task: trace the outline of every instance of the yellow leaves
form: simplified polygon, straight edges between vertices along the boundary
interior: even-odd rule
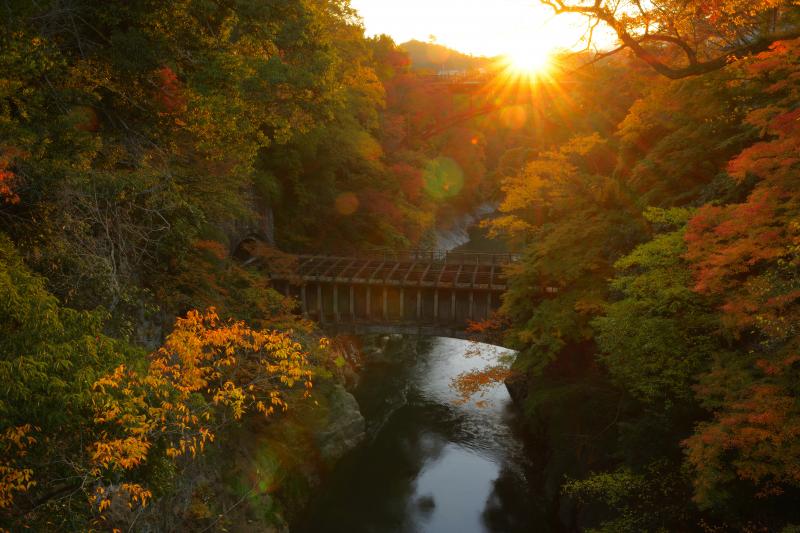
[[[144,461],[151,446],[151,442],[136,436],[130,436],[125,438],[115,439],[94,442],[91,447],[91,459],[94,464],[107,468],[113,465],[124,470],[128,470],[140,465]]]
[[[102,485],[96,487],[93,495],[89,497],[90,503],[95,507],[98,514],[101,515],[111,507],[117,498],[124,499],[129,509],[140,506],[144,507],[152,497],[152,492],[136,483],[128,483],[124,482],[117,486],[110,486],[107,488]],[[112,531],[119,531],[117,528]]]
[[[0,509],[8,507],[13,503],[15,493],[25,492],[35,485],[35,481],[32,480],[33,474],[33,470],[28,468],[20,468],[4,462],[0,462]]]
[[[21,466],[20,462],[27,454],[28,448],[35,444],[38,440],[29,433],[40,429],[30,424],[25,424],[21,426],[13,426],[6,429],[0,436],[0,509],[8,507],[13,503],[15,493],[26,492],[37,483],[33,479],[34,473],[32,469]]]
[[[166,440],[165,453],[169,459],[187,455],[193,457],[204,451],[206,443],[215,441],[215,434],[210,428],[219,410],[225,410],[237,421],[251,411],[267,416],[289,408],[283,393],[302,382],[306,396],[311,388],[313,375],[307,351],[287,333],[251,329],[244,322],[221,321],[213,308],[203,313],[194,310],[176,321],[176,326],[161,348],[151,355],[146,374],[119,366],[112,373],[97,380],[93,386],[97,440],[88,446],[91,473],[100,479],[113,472],[116,476],[141,466],[157,440]],[[146,505],[151,493],[136,484],[123,484],[121,493],[127,494],[129,505]],[[107,509],[111,500],[100,493],[96,497],[96,507],[100,513]],[[327,347],[331,344],[323,338],[319,346]]]
[[[30,431],[38,431],[38,428],[29,424],[25,424],[25,425],[7,428],[0,438],[0,442],[4,445],[8,443],[13,443],[18,450],[18,453],[24,453],[25,449],[36,442],[36,438],[30,435]]]
[[[219,404],[227,406],[232,409],[233,413],[235,419],[240,419],[244,412],[244,404],[246,397],[246,393],[242,388],[238,387],[231,381],[227,381],[222,387],[217,390],[213,397],[213,401],[215,404]]]
[[[131,502],[140,504],[141,506],[145,506],[148,500],[152,498],[152,492],[143,488],[140,484],[122,483],[121,488],[130,495]]]
[[[111,500],[109,499],[104,499],[99,502],[98,509],[100,513],[104,512],[105,510],[111,506]]]

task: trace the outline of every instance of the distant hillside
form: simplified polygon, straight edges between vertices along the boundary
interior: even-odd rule
[[[490,62],[489,58],[471,56],[446,47],[442,45],[414,40],[399,45],[409,56],[411,60],[411,68],[415,70],[471,70],[487,66]]]

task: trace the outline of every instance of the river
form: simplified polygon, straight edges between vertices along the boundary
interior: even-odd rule
[[[364,443],[344,457],[322,485],[302,524],[296,524],[292,531],[312,533],[339,532],[357,533],[412,532],[452,533],[549,531],[548,511],[535,468],[530,459],[535,453],[526,442],[519,417],[504,386],[494,385],[481,397],[464,404],[450,383],[462,372],[495,363],[498,355],[511,353],[503,348],[446,338],[412,338],[392,337],[390,342],[369,356],[354,394],[367,423],[367,437]],[[447,234],[449,247],[469,248],[467,231]]]
[[[373,355],[363,372],[360,385],[354,392],[367,422],[367,441],[343,459],[323,485],[309,512],[307,521],[292,530],[307,532],[428,532],[445,533],[546,531],[546,509],[537,507],[543,500],[533,488],[538,487],[518,419],[503,385],[490,388],[478,406],[476,402],[460,403],[450,381],[461,372],[489,364],[503,349],[449,338],[396,339],[379,355]]]

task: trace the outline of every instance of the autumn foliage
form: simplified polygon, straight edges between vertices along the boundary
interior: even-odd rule
[[[696,499],[706,504],[714,500],[715,492],[731,470],[740,478],[752,482],[761,497],[783,493],[787,486],[800,486],[800,410],[796,399],[797,365],[800,360],[800,188],[800,53],[800,41],[776,43],[769,52],[762,53],[745,67],[745,72],[765,85],[765,92],[775,98],[768,107],[753,109],[746,121],[759,129],[763,138],[733,159],[728,169],[738,181],[753,176],[759,180],[744,203],[703,207],[689,223],[686,237],[688,245],[687,257],[692,261],[696,290],[719,298],[723,322],[737,337],[751,341],[754,350],[737,361],[719,359],[698,387],[699,397],[713,407],[714,421],[699,424],[697,434],[686,441],[689,461],[698,471]]]
[[[538,149],[517,173],[505,177],[500,213],[489,225],[524,249],[523,261],[508,271],[509,287],[501,311],[510,322],[503,340],[521,350],[511,373],[527,375],[527,391],[513,385],[532,424],[540,428],[563,463],[604,456],[607,466],[600,473],[589,460],[575,486],[619,511],[602,531],[692,530],[777,530],[797,522],[796,503],[800,484],[800,260],[800,39],[773,42],[769,48],[700,76],[679,81],[651,80],[613,131],[602,134],[595,129],[576,132],[572,142]],[[705,20],[726,25],[776,6],[767,1],[748,13],[747,3],[721,2],[709,5]],[[589,426],[601,417],[604,429],[582,445],[574,445],[576,431],[559,433],[566,420]],[[660,494],[642,502],[633,492],[621,497],[619,481],[626,479],[641,485],[640,494]],[[456,385],[472,393],[493,374],[465,376]],[[595,407],[594,398],[605,381],[614,400]],[[588,3],[552,2],[558,4],[593,9]],[[613,431],[614,445],[599,439]],[[671,471],[668,489],[661,473]],[[567,409],[586,404],[577,414]],[[656,60],[672,61],[666,53]],[[686,23],[699,13],[687,13]]]
[[[10,168],[14,159],[18,155],[16,150],[8,148],[4,149],[0,145],[0,201],[7,204],[15,204],[19,202],[19,197],[14,191],[16,176],[14,172]]]
[[[0,279],[4,279],[0,316],[4,317],[0,371],[5,382],[15,384],[0,395],[0,452],[0,516],[12,523],[36,519],[32,506],[71,505],[76,520],[83,516],[97,524],[106,524],[105,513],[116,503],[135,509],[145,506],[154,495],[141,471],[160,458],[180,463],[194,458],[219,437],[224,428],[248,416],[273,417],[289,409],[293,401],[311,394],[313,371],[309,352],[288,332],[251,328],[241,321],[220,319],[215,310],[191,311],[177,321],[161,347],[146,357],[99,332],[101,315],[63,309],[43,288],[42,279],[27,272],[6,239],[0,239]],[[26,340],[42,336],[46,341],[31,344]],[[323,339],[319,349],[326,350],[329,343]]]
[[[217,428],[228,419],[238,420],[250,412],[266,417],[289,409],[287,394],[297,383],[310,392],[312,374],[308,357],[302,346],[285,333],[251,330],[243,322],[221,321],[213,309],[203,313],[194,311],[178,321],[163,347],[151,356],[146,373],[139,373],[121,366],[94,382],[94,422],[98,439],[89,445],[90,474],[97,477],[96,488],[92,500],[101,511],[111,503],[103,480],[141,466],[154,444],[160,443],[168,457],[195,456],[215,439]],[[128,484],[122,492],[135,503],[145,505],[150,492],[137,484]]]

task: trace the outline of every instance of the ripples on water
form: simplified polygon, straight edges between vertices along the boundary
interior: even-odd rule
[[[360,387],[355,393],[367,421],[368,437],[365,443],[342,460],[323,487],[310,512],[307,522],[293,530],[312,532],[408,532],[463,533],[493,531],[546,531],[529,478],[530,467],[507,392],[502,385],[491,387],[481,399],[486,401],[485,406],[458,402],[459,396],[451,386],[452,380],[462,372],[486,366],[505,350],[480,344],[477,357],[469,354],[476,348],[465,341],[437,338],[421,342],[418,350],[387,352],[365,369]]]

